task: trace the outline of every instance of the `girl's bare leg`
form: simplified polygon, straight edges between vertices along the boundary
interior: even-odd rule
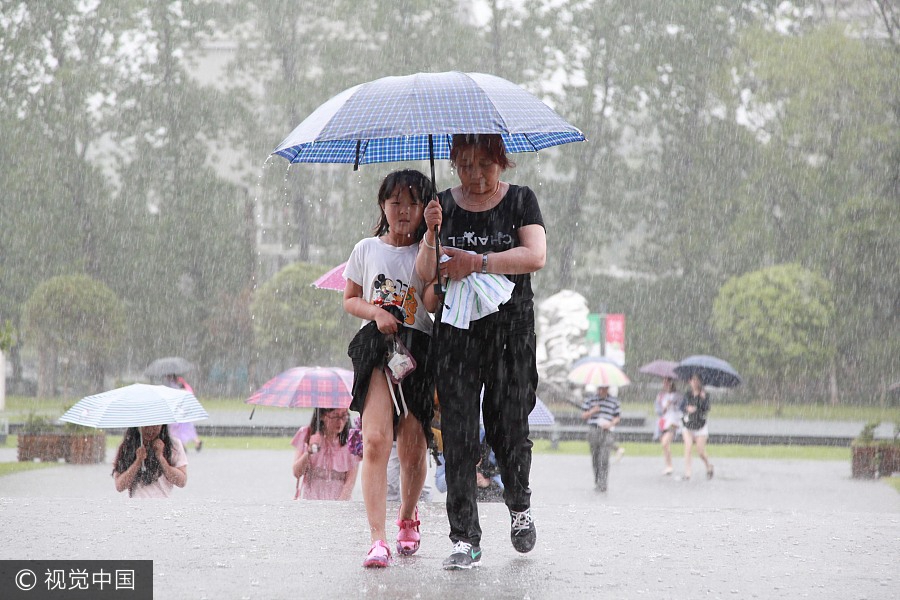
[[[397,449],[401,467],[401,504],[399,518],[412,521],[415,517],[415,508],[420,497],[427,475],[427,449],[425,436],[421,422],[412,415],[402,418],[398,427]]]
[[[372,543],[378,540],[385,541],[386,502],[387,486],[387,465],[393,441],[393,406],[384,373],[376,368],[372,374],[364,407],[362,423],[363,449],[362,474],[362,489]]]
[[[712,470],[712,466],[710,462],[706,451],[706,447],[708,439],[706,436],[700,436],[696,438],[696,444],[699,456],[703,461],[705,465],[707,473],[708,473]]]
[[[694,440],[693,435],[686,428],[683,433],[685,466],[684,473],[685,478],[691,478],[691,473],[692,448]]]
[[[666,472],[670,473],[672,470],[671,443],[675,433],[670,428],[664,432],[661,438],[661,443],[663,450],[666,468]]]

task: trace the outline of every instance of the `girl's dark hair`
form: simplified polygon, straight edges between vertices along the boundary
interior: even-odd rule
[[[418,203],[425,205],[435,196],[435,190],[430,180],[421,172],[411,169],[406,169],[393,172],[386,176],[381,185],[378,192],[378,204],[381,211],[380,221],[373,230],[374,236],[378,237],[385,234],[389,231],[389,225],[384,210],[384,202],[391,197],[402,187],[408,188],[413,199]],[[415,235],[416,242],[420,241],[423,237],[427,227],[423,219]]]
[[[143,444],[139,427],[131,427],[126,430],[122,442],[119,447],[116,458],[114,462],[113,475],[126,471],[136,460],[136,451]],[[143,469],[139,470],[129,489],[129,497],[133,496],[134,490],[139,484],[148,485],[156,481],[163,473],[163,469],[152,447],[148,449]],[[159,435],[164,444],[164,456],[167,462],[172,463],[172,444],[167,425],[162,425]]]
[[[332,408],[317,408],[319,409],[314,409],[309,426],[309,435],[322,431],[324,431],[324,416],[338,409]],[[346,445],[348,441],[350,426],[349,428],[350,419],[348,417],[341,432],[338,435],[339,444],[342,446]]]
[[[505,145],[500,134],[454,134],[452,137],[452,145],[450,153],[450,161],[454,168],[456,168],[456,162],[462,149],[469,147],[474,147],[483,149],[492,161],[500,166],[502,170],[516,167],[515,163],[507,158]]]

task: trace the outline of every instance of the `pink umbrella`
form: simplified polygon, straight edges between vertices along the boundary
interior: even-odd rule
[[[638,372],[665,378],[678,379],[678,375],[676,374],[674,369],[678,364],[677,362],[664,360],[655,360],[640,367]]]
[[[283,372],[267,382],[245,402],[249,404],[296,408],[348,408],[352,400],[353,372],[342,368],[320,367],[296,367]]]
[[[346,281],[343,276],[343,272],[346,265],[346,261],[330,270],[313,282],[312,285],[317,288],[344,292]]]

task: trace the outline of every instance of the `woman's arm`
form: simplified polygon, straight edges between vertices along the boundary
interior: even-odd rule
[[[546,260],[546,236],[543,226],[534,224],[525,226],[519,229],[519,246],[500,252],[487,254],[487,273],[513,275],[534,273],[544,267]],[[441,273],[455,280],[460,280],[472,273],[482,273],[483,254],[472,254],[456,248],[443,248],[444,253],[453,258],[441,263]],[[423,256],[420,250],[419,257]]]
[[[440,229],[442,222],[442,208],[440,202],[436,199],[429,202],[423,214],[427,228],[423,240],[420,244],[416,260],[416,271],[419,277],[424,280],[431,280],[435,278],[436,274],[436,253],[437,239],[434,232],[436,226]]]
[[[338,500],[346,501],[351,499],[353,488],[354,488],[358,472],[358,462],[354,460],[353,465],[348,472],[343,486],[339,496]]]

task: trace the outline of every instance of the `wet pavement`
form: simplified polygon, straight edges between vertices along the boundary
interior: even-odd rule
[[[0,477],[0,528],[7,543],[0,546],[0,559],[153,559],[155,598],[267,599],[328,598],[820,598],[867,599],[896,598],[900,582],[897,558],[900,547],[900,495],[884,482],[851,480],[849,461],[716,460],[715,479],[661,477],[662,458],[625,457],[611,469],[609,493],[601,494],[593,490],[589,456],[535,454],[531,486],[539,542],[533,553],[518,556],[509,543],[509,518],[502,504],[481,504],[483,564],[471,572],[446,572],[440,566],[451,547],[442,497],[420,507],[423,540],[420,552],[383,571],[365,571],[360,565],[369,544],[359,483],[351,503],[292,501],[291,451],[211,450],[189,454],[189,482],[168,501],[131,501],[114,491],[109,465],[68,465]],[[0,461],[15,460],[15,448],[0,448]],[[396,532],[389,515],[388,532]]]

